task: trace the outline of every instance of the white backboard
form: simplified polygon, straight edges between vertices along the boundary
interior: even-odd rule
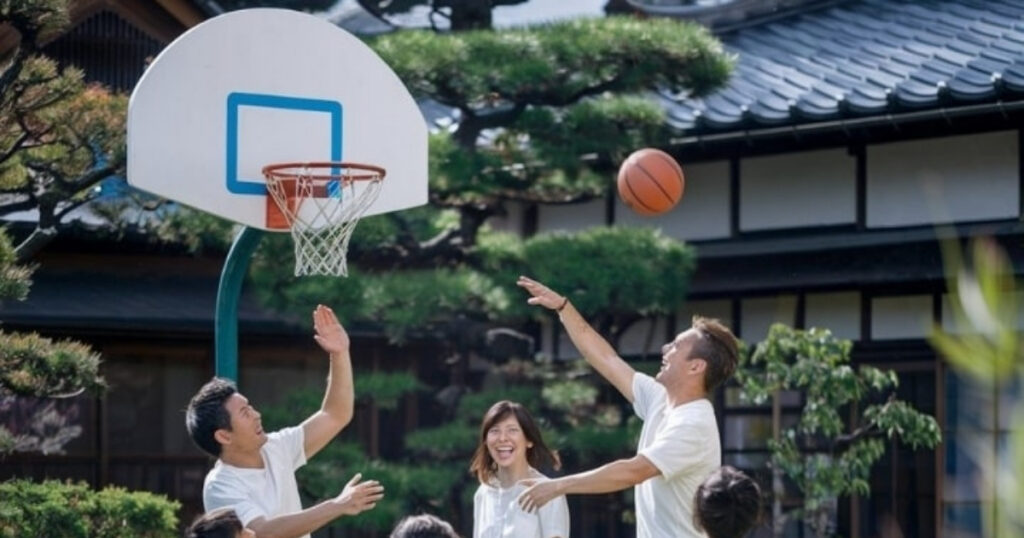
[[[266,219],[267,196],[261,171],[265,165],[281,162],[345,161],[376,165],[387,169],[381,193],[367,216],[423,205],[427,202],[427,125],[415,101],[393,71],[362,41],[327,21],[311,15],[283,9],[251,9],[227,13],[197,25],[166,47],[147,69],[131,96],[128,114],[128,182],[138,188],[248,226],[268,230]]]

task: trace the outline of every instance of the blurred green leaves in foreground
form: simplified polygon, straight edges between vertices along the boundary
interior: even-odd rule
[[[993,394],[1024,386],[1024,354],[1018,322],[1023,289],[1015,277],[1012,264],[1004,249],[992,239],[974,239],[967,248],[969,256],[965,257],[958,242],[947,240],[943,248],[951,320],[945,326],[935,325],[930,336],[930,343],[954,368],[976,381],[981,389]],[[1011,421],[1007,444],[995,450],[983,443],[968,443],[966,449],[980,470],[979,485],[982,492],[984,536],[1001,537],[1024,536],[1024,511],[1019,510],[1024,496],[1024,398],[1018,396],[1010,412]],[[994,408],[981,411],[995,413]]]

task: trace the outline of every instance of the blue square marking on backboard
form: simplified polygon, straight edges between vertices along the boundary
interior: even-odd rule
[[[233,92],[227,96],[226,185],[229,192],[240,194],[265,195],[267,190],[262,179],[250,178],[240,178],[238,174],[239,165],[238,160],[238,128],[239,108],[245,106],[271,108],[309,112],[320,112],[330,114],[331,128],[331,154],[329,158],[332,161],[342,161],[342,104],[336,101],[265,94]]]

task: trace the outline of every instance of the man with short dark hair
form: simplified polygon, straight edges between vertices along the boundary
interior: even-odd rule
[[[216,378],[204,385],[191,400],[186,413],[186,427],[195,444],[218,460],[206,477],[203,490],[204,507],[209,512],[223,507],[233,509],[241,523],[261,537],[303,538],[341,515],[354,515],[372,508],[383,496],[383,488],[375,481],[361,482],[361,474],[356,474],[345,487],[339,496],[303,510],[301,504],[294,472],[319,451],[349,423],[353,415],[354,399],[349,337],[331,310],[320,304],[313,313],[315,340],[330,356],[330,369],[325,396],[320,409],[299,425],[268,434],[263,431],[260,414],[230,381]]]
[[[698,487],[721,463],[719,436],[713,405],[708,399],[716,388],[732,375],[738,364],[738,342],[729,329],[715,320],[695,317],[690,328],[662,347],[662,367],[655,378],[636,372],[586,321],[568,299],[540,283],[521,276],[516,283],[530,293],[529,303],[556,311],[573,343],[588,363],[632,403],[636,413],[644,422],[636,456],[610,463],[593,470],[549,480],[523,482],[533,485],[519,496],[519,504],[531,512],[556,497],[568,494],[592,494],[613,492],[635,486],[637,538],[702,536],[693,521],[693,498]]]
[[[753,479],[731,466],[723,466],[716,470],[699,486],[694,498],[694,522],[697,528],[706,532],[709,538],[742,538],[756,525],[760,516],[761,504],[761,490]]]

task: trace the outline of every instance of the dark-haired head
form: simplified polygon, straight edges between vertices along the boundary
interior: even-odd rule
[[[730,466],[723,466],[716,470],[698,487],[694,501],[694,522],[697,527],[704,530],[710,538],[741,538],[755,526],[759,520],[761,507],[761,495],[760,488],[754,480],[740,471]]]
[[[225,404],[230,397],[238,391],[235,385],[229,380],[221,378],[214,378],[199,389],[189,403],[186,413],[186,427],[192,440],[200,449],[214,457],[221,457],[222,445],[215,438],[216,431],[220,429],[231,430],[231,419]]]
[[[730,378],[737,368],[739,360],[739,350],[738,341],[731,331],[718,320],[694,316],[692,320],[692,328],[697,331],[700,337],[694,344],[690,352],[691,357],[704,359],[707,364],[704,375],[704,388],[706,393],[710,395],[716,388]]]
[[[473,457],[470,469],[481,483],[489,483],[497,473],[498,465],[488,441],[490,436],[492,443],[497,435],[507,435],[498,427],[508,419],[514,419],[522,435],[525,446],[521,447],[528,465],[534,468],[550,467],[557,470],[560,466],[560,461],[556,453],[546,446],[536,423],[525,407],[518,403],[505,400],[496,403],[489,409],[483,418],[480,429],[478,446]]]
[[[390,535],[390,538],[459,538],[450,524],[433,515],[425,514],[413,516],[407,516],[398,523]]]
[[[250,537],[252,532],[244,529],[234,510],[225,508],[200,515],[185,531],[184,538],[237,538],[245,536],[246,531]]]

